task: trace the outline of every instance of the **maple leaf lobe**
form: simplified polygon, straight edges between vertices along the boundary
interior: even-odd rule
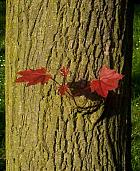
[[[17,74],[21,75],[21,77],[17,78],[16,81],[18,83],[23,82],[27,82],[27,86],[34,85],[39,83],[44,84],[48,82],[52,77],[51,74],[47,73],[47,69],[42,67],[42,68],[34,70],[30,69],[29,70],[25,70],[17,72]]]
[[[61,96],[65,95],[65,93],[69,90],[69,86],[67,84],[63,84],[58,87],[58,92]]]
[[[117,88],[118,88],[119,79],[120,81],[123,77],[123,75],[118,73],[114,70],[110,69],[105,66],[104,66],[100,69],[99,74],[99,75],[98,79],[94,80],[91,80],[90,82],[90,86],[91,92],[95,92],[94,91],[99,95],[106,98],[108,94],[109,89],[110,90],[113,90]]]
[[[60,70],[60,74],[65,77],[67,77],[67,76],[69,72],[69,68],[67,68],[63,66]]]

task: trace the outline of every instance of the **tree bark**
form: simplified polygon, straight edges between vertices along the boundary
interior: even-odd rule
[[[55,1],[51,0],[7,0],[6,33],[6,141],[7,171],[94,171],[126,171],[131,170],[130,149],[130,135],[131,129],[130,106],[130,85],[131,67],[132,45],[132,12],[130,8],[130,1],[126,0],[106,0],[102,1],[98,0],[78,0],[59,0]],[[46,85],[36,85],[28,87],[24,84],[15,84],[16,73],[21,70],[45,67],[49,70],[57,81],[61,83],[62,79],[59,73],[61,66],[70,66],[70,74],[68,77],[68,82],[78,82],[78,80],[89,80],[97,77],[99,70],[104,64],[120,73],[123,73],[125,76],[118,89],[109,93],[108,97],[104,100],[97,96],[88,97],[84,95],[79,97],[75,97],[77,107],[70,96],[59,96],[57,90],[57,85],[51,81]]]

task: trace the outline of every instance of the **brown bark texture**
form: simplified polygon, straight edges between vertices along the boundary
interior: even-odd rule
[[[132,18],[130,6],[128,0],[55,0],[7,0],[6,29],[6,133],[6,151],[7,171],[127,171],[131,168],[130,161],[130,105],[130,85],[132,37]],[[63,66],[69,66],[70,72],[67,81],[75,83],[84,81],[88,81],[97,77],[99,70],[103,64],[125,75],[123,80],[116,91],[112,91],[105,100],[94,93],[88,96],[84,95],[75,97],[75,104],[72,97],[68,95],[61,97],[58,93],[57,89],[58,85],[51,81],[46,85],[39,84],[27,87],[24,83],[19,84],[15,83],[17,71],[29,69],[36,69],[45,66],[60,84],[63,80],[59,73],[59,69]]]

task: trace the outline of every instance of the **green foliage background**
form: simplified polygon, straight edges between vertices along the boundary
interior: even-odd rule
[[[4,171],[5,169],[5,137],[4,139],[5,135],[5,106],[4,89],[4,78],[5,74],[4,73],[5,57],[4,58],[5,52],[4,42],[5,32],[5,0],[1,1],[0,2],[0,171]]]
[[[132,71],[132,163],[133,171],[140,171],[140,5],[135,5],[134,20],[134,31],[133,36],[134,40],[133,47],[133,59],[132,66],[133,64]],[[4,39],[5,35],[5,0],[0,0],[0,171],[4,171],[5,169],[5,141],[4,137],[5,133],[5,107],[4,88],[4,79],[5,73],[4,75],[5,55]]]
[[[133,34],[133,52],[132,71],[132,106],[131,104],[132,110],[132,166],[134,171],[140,171],[140,5],[136,4],[138,5],[135,5],[134,15]]]

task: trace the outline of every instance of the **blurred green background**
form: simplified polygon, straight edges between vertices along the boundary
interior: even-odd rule
[[[5,61],[5,56],[4,58],[5,52],[4,42],[5,36],[5,0],[1,1],[0,2],[0,171],[4,171],[5,169],[5,136],[4,138],[5,132],[5,106],[4,89],[4,79],[5,73],[4,69]]]
[[[140,171],[140,4],[136,4],[138,5],[135,5],[134,14],[133,33],[133,51],[132,70],[132,106],[131,104],[132,112],[132,161],[133,171]]]
[[[134,24],[133,31],[134,29],[133,36],[133,59],[132,63],[133,67],[132,76],[132,163],[133,171],[140,171],[140,5],[136,4],[138,5],[135,5],[134,16]],[[5,107],[4,88],[4,73],[5,57],[4,59],[5,53],[4,43],[5,33],[5,0],[1,0],[0,3],[0,171],[4,171],[5,169],[5,140],[4,136],[5,132]]]

